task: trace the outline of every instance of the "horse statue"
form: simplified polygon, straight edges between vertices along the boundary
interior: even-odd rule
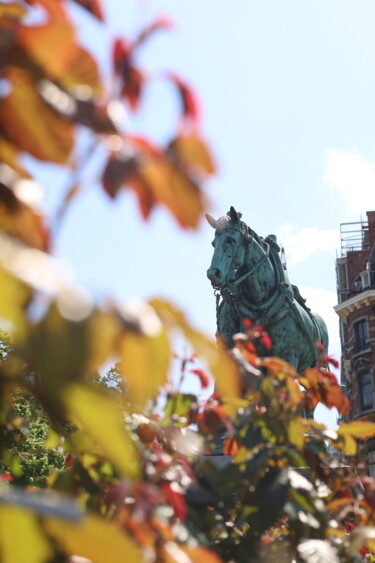
[[[328,347],[328,334],[326,325],[322,318],[307,307],[297,287],[290,284],[286,268],[280,257],[280,248],[274,235],[269,235],[264,239],[255,232],[241,220],[241,215],[232,206],[228,214],[216,220],[209,215],[205,215],[208,221],[215,230],[215,236],[213,241],[214,253],[211,265],[207,272],[217,298],[217,331],[230,347],[233,346],[233,335],[244,330],[243,319],[248,318],[256,325],[262,325],[272,340],[272,353],[293,365],[298,372],[302,373],[305,368],[315,366],[319,356],[318,341],[326,351]]]

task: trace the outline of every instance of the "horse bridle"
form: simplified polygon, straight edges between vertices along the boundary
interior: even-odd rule
[[[261,259],[256,263],[246,272],[232,282],[227,282],[224,286],[216,287],[212,284],[215,291],[215,295],[219,294],[223,291],[229,291],[235,288],[239,285],[259,268],[264,261],[269,258],[270,250],[270,245],[265,241],[261,241],[266,247],[265,252]],[[245,254],[245,258],[244,262],[246,263],[248,256],[248,250],[250,243],[253,238],[250,234],[241,232],[242,236],[245,237],[246,249]],[[229,275],[228,274],[228,278],[231,279]]]

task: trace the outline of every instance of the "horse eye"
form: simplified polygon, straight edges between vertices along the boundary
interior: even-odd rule
[[[227,237],[226,242],[231,243],[229,244],[233,244],[237,241],[232,237]]]

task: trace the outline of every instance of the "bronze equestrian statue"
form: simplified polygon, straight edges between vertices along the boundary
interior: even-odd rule
[[[211,265],[207,273],[217,297],[217,330],[229,346],[233,345],[232,336],[236,333],[244,330],[243,319],[247,318],[257,325],[262,325],[271,338],[273,346],[272,354],[287,361],[301,374],[306,367],[313,367],[317,362],[320,353],[315,343],[320,342],[326,351],[328,347],[328,334],[326,325],[322,318],[307,307],[297,287],[289,282],[288,275],[280,257],[280,249],[274,235],[270,235],[264,239],[255,232],[241,220],[241,215],[232,206],[228,214],[216,220],[210,215],[206,215],[208,222],[215,230],[215,236],[213,241],[214,253]]]

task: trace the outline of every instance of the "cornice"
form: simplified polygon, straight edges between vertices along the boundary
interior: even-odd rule
[[[337,313],[342,321],[346,322],[347,316],[351,313],[365,306],[375,303],[375,289],[368,289],[357,294],[339,304],[334,307],[335,312]]]

